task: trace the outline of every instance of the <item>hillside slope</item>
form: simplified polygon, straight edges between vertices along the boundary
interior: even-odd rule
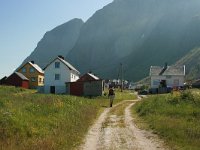
[[[178,61],[177,61],[175,65],[186,65],[186,75],[187,73],[186,78],[189,79],[195,79],[200,78],[200,48],[196,48],[192,50],[182,58]]]
[[[25,59],[23,63],[25,63],[28,61],[34,60],[37,64],[43,68],[53,59],[58,55],[62,55],[64,56],[72,49],[76,42],[79,36],[80,30],[83,24],[83,21],[80,19],[74,19],[57,27],[47,32],[38,44],[34,51]]]
[[[149,67],[152,65],[163,65],[165,61],[170,64],[174,63],[188,52],[188,51],[196,46],[200,45],[200,8],[200,2],[195,0],[190,1],[182,0],[147,0],[117,0],[96,12],[82,27],[80,35],[76,44],[67,56],[70,61],[79,68],[82,73],[90,70],[106,78],[116,78],[118,73],[120,63],[124,63],[124,78],[132,80],[138,80],[148,75]]]
[[[103,78],[117,78],[119,70],[120,63],[123,63],[124,77],[126,79],[136,81],[148,76],[150,65],[163,65],[166,61],[170,65],[174,63],[187,54],[190,50],[200,46],[200,1],[196,0],[146,0],[114,0],[114,1],[97,12],[89,19],[84,23],[80,20],[75,19],[74,21],[61,25],[63,30],[56,30],[56,28],[46,34],[40,42],[34,51],[25,61],[30,60],[34,60],[43,68],[53,56],[54,57],[59,54],[66,56],[67,60],[71,63],[83,74],[86,72],[91,71]],[[75,22],[75,26],[72,22]],[[71,24],[69,28],[68,24]]]

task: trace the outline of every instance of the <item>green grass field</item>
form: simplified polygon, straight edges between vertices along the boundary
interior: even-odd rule
[[[146,129],[152,129],[156,133],[162,138],[164,139],[171,149],[190,150],[199,150],[200,146],[200,94],[199,90],[195,90],[191,91],[186,91],[182,93],[169,94],[165,95],[150,96],[142,101],[136,104],[133,108],[133,115],[137,118],[136,121],[139,126]]]
[[[92,99],[87,98],[63,95],[54,95],[36,94],[35,91],[12,87],[0,86],[0,149],[5,150],[11,150],[15,149],[24,150],[34,150],[38,149],[42,150],[67,149],[72,149],[77,147],[82,141],[90,126],[106,106],[109,106],[109,102],[106,96],[99,97]],[[133,99],[136,97],[128,92],[116,92],[116,98],[114,103],[117,103],[124,99]]]

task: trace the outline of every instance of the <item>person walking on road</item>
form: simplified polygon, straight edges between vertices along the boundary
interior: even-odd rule
[[[112,107],[113,101],[115,97],[114,88],[110,88],[109,91],[108,97],[110,98],[110,107]]]

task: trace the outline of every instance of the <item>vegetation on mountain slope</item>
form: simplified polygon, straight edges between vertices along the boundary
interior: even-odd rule
[[[178,61],[177,61],[175,65],[186,65],[186,79],[190,80],[192,79],[196,79],[200,78],[200,48],[196,48],[192,50],[182,58]]]

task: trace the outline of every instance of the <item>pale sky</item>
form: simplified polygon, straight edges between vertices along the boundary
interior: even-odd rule
[[[36,47],[38,43],[46,32],[54,28],[59,25],[64,23],[74,18],[81,18],[84,22],[90,17],[98,10],[102,8],[106,5],[112,2],[114,0],[0,0],[0,79],[5,76],[9,76]]]

